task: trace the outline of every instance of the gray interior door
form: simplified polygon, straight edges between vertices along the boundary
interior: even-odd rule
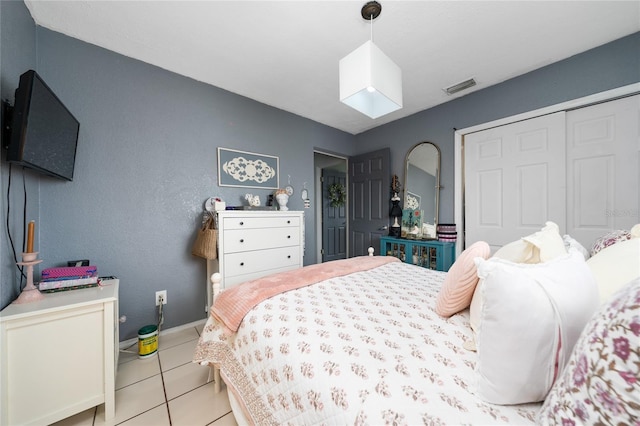
[[[349,160],[349,189],[348,193],[349,205],[349,257],[367,255],[367,250],[371,246],[375,249],[375,253],[379,255],[380,237],[388,233],[390,202],[390,148],[380,150],[352,157]]]
[[[339,206],[332,206],[329,197],[329,186],[335,183],[339,183],[346,188],[346,173],[328,169],[323,169],[322,174],[323,211],[322,226],[322,262],[346,258],[347,245],[346,240],[347,211],[346,204]]]

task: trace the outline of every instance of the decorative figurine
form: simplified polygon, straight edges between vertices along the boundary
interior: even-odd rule
[[[277,202],[279,206],[279,210],[283,211],[287,211],[288,209],[287,204],[289,199],[289,195],[288,195],[286,190],[284,189],[279,189],[275,191],[275,197]]]
[[[250,206],[255,207],[257,207],[261,205],[261,201],[260,200],[259,195],[246,194],[244,199],[248,201]]]

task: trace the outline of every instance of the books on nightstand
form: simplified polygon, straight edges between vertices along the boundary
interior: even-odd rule
[[[68,267],[48,268],[42,271],[42,278],[38,286],[40,292],[51,292],[91,287],[96,287],[99,283],[99,279],[97,275],[97,267],[93,266],[85,267]]]
[[[67,289],[78,288],[83,288],[97,286],[99,281],[98,277],[66,277],[64,278],[60,278],[44,280],[40,281],[38,287],[40,291],[50,291]]]

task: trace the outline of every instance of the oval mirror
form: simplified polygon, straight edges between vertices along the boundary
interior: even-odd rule
[[[420,142],[408,152],[405,163],[404,206],[404,210],[414,210],[403,214],[403,236],[426,239],[435,239],[438,216],[440,180],[440,150],[435,144],[428,142]],[[409,224],[405,223],[405,216],[409,217]]]

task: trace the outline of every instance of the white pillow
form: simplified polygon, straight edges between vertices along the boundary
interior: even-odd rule
[[[581,254],[574,250],[570,253],[545,263],[533,264],[519,264],[497,258],[487,260],[477,259],[479,280],[485,284],[480,291],[483,301],[480,324],[476,341],[478,356],[476,370],[478,395],[487,402],[497,404],[515,404],[542,401],[554,383],[557,371],[561,371],[583,328],[598,307],[598,299],[595,281]]]
[[[563,239],[560,235],[558,225],[553,222],[548,221],[542,229],[535,233],[508,244],[499,249],[493,256],[517,263],[536,263],[545,262],[559,256],[567,253]]]
[[[517,263],[539,263],[539,260],[535,261],[531,259],[533,248],[530,242],[519,239],[503,246],[494,253],[492,257],[495,257],[511,261]]]
[[[564,242],[559,232],[559,228],[556,223],[548,221],[541,230],[529,236],[523,237],[523,240],[528,242],[534,246],[533,253],[534,258],[538,258],[540,262],[546,262],[567,253],[567,250],[565,249]]]
[[[581,244],[576,240],[569,235],[563,235],[562,239],[564,243],[566,251],[569,252],[570,249],[574,249],[583,254],[586,261],[590,258],[590,254],[588,250]]]
[[[631,280],[640,277],[640,238],[632,238],[632,239],[616,243],[605,248],[598,252],[586,262],[595,277],[599,291],[600,303],[605,302],[619,289]]]
[[[508,244],[499,249],[492,257],[510,261],[516,263],[525,263],[532,264],[549,261],[555,258],[566,254],[565,243],[563,239],[560,235],[558,225],[553,222],[548,221],[542,229],[535,233]],[[484,283],[480,280],[475,289],[470,306],[470,324],[472,329],[476,334],[480,321],[480,312],[482,308],[481,288]]]

